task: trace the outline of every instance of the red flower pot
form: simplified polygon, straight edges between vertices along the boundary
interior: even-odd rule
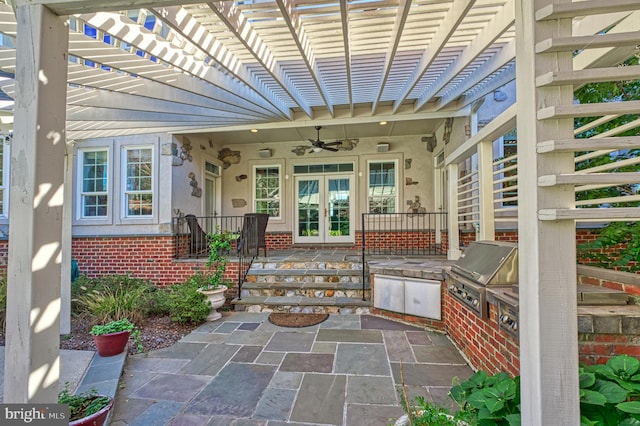
[[[124,351],[130,335],[130,331],[124,331],[120,332],[100,335],[94,335],[94,341],[96,345],[99,356],[107,357],[117,355]]]
[[[91,415],[74,421],[70,421],[69,426],[103,426],[112,407],[113,407],[114,402],[112,398],[108,405],[103,408],[97,412]]]

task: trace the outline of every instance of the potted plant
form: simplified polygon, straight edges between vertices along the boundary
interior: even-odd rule
[[[215,321],[223,316],[216,310],[223,306],[226,300],[224,293],[228,288],[224,283],[223,276],[228,260],[227,256],[231,248],[230,236],[228,232],[221,232],[217,229],[218,232],[208,234],[209,245],[210,249],[206,265],[208,269],[208,274],[196,274],[192,279],[198,280],[200,284],[198,291],[206,296],[211,309],[210,314],[206,317],[207,321]]]
[[[142,351],[142,346],[139,329],[131,322],[127,319],[120,319],[122,320],[112,321],[103,325],[94,325],[90,332],[94,337],[94,341],[96,345],[99,355],[104,357],[113,356],[122,353],[130,337],[134,338],[138,351]]]
[[[69,426],[103,426],[113,405],[113,398],[106,396],[98,395],[96,390],[94,389],[75,395],[70,394],[67,383],[58,395],[58,404],[68,404],[70,413]]]

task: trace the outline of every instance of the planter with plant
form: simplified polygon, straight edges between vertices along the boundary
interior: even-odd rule
[[[199,291],[207,297],[208,304],[210,307],[210,313],[206,318],[207,321],[215,321],[223,316],[216,310],[225,304],[226,299],[224,294],[228,287],[224,283],[224,274],[228,260],[228,254],[231,248],[230,236],[228,232],[222,232],[218,229],[216,233],[212,233],[208,234],[209,246],[209,255],[206,265],[208,269],[207,274],[196,274],[195,279],[201,280]]]
[[[133,338],[139,353],[143,350],[139,329],[131,322],[127,319],[121,319],[123,320],[113,321],[103,325],[94,325],[90,332],[94,337],[94,341],[96,345],[99,355],[105,357],[117,355],[123,352],[130,337]]]
[[[103,426],[110,411],[113,406],[113,399],[107,396],[98,395],[96,390],[94,389],[75,395],[70,393],[66,384],[65,387],[59,392],[58,399],[58,403],[68,405],[70,414],[69,423],[70,426]]]

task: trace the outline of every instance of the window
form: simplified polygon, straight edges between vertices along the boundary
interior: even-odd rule
[[[255,176],[254,180],[255,184],[255,213],[267,213],[272,217],[280,217],[280,193],[281,189],[280,166],[269,166],[267,167],[261,166],[254,169]]]
[[[383,162],[370,162],[368,165],[369,180],[368,185],[368,197],[369,213],[395,213],[397,210],[397,174],[396,172],[397,166],[395,161],[385,161]]]
[[[80,168],[82,176],[80,197],[81,218],[103,218],[108,216],[109,202],[108,192],[109,178],[109,160],[108,152],[105,148],[104,150],[80,151]]]
[[[153,213],[153,149],[150,147],[128,147],[124,149],[124,205],[125,217],[150,217]]]

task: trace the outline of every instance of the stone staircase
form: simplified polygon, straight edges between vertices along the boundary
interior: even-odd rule
[[[311,259],[293,259],[289,256],[282,259],[258,259],[253,264],[242,287],[241,299],[236,298],[231,302],[235,309],[253,312],[292,312],[315,313],[368,313],[371,302],[369,283],[366,283],[363,301],[362,282],[362,262],[355,256],[348,256],[324,261],[317,258]]]

